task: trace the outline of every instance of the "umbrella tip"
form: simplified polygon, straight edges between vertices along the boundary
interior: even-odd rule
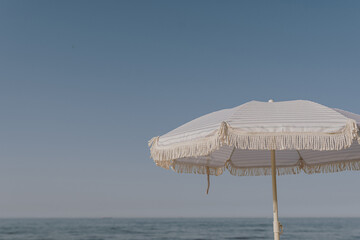
[[[271,99],[267,101],[270,103],[273,103],[274,101],[275,100]]]

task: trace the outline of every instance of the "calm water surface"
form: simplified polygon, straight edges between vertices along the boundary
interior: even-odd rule
[[[272,239],[272,219],[262,218],[198,218],[148,219],[117,219],[108,218],[104,219],[0,219],[0,239],[3,240],[115,240],[142,240],[146,239],[157,240],[195,240],[218,239]],[[348,240],[360,239],[360,218],[282,218],[281,221],[285,228],[285,232],[280,239],[287,239],[298,240],[302,239],[311,240],[320,239],[335,240],[339,239]]]

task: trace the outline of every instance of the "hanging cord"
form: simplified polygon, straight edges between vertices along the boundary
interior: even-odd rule
[[[207,173],[207,185],[208,183],[206,194],[208,194],[210,186],[210,171],[209,167],[206,167]]]
[[[302,156],[298,150],[296,150],[299,156],[298,164],[300,169],[303,170],[305,165],[305,163],[302,157]]]

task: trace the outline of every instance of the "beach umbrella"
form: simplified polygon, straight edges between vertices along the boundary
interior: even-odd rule
[[[360,170],[360,115],[334,108],[327,107],[314,102],[302,100],[275,102],[271,100],[267,102],[251,101],[236,107],[217,111],[203,116],[189,122],[161,136],[152,138],[149,142],[151,155],[157,166],[173,170],[180,173],[194,173],[207,175],[209,191],[209,175],[219,176],[227,169],[232,175],[241,176],[249,176],[272,175],[273,205],[273,221],[274,239],[278,240],[283,229],[278,219],[278,209],[276,179],[276,175],[295,174],[303,172],[307,174],[337,172],[347,170]]]

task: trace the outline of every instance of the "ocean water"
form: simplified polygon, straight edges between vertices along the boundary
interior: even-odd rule
[[[0,239],[3,240],[115,240],[178,240],[237,239],[273,239],[272,226],[272,219],[264,218],[180,218],[158,219],[127,219],[106,218],[102,219],[0,219]],[[320,239],[333,240],[341,239],[346,240],[360,239],[360,218],[282,218],[280,219],[285,228],[285,233],[281,235],[281,239],[303,240],[316,240]]]

